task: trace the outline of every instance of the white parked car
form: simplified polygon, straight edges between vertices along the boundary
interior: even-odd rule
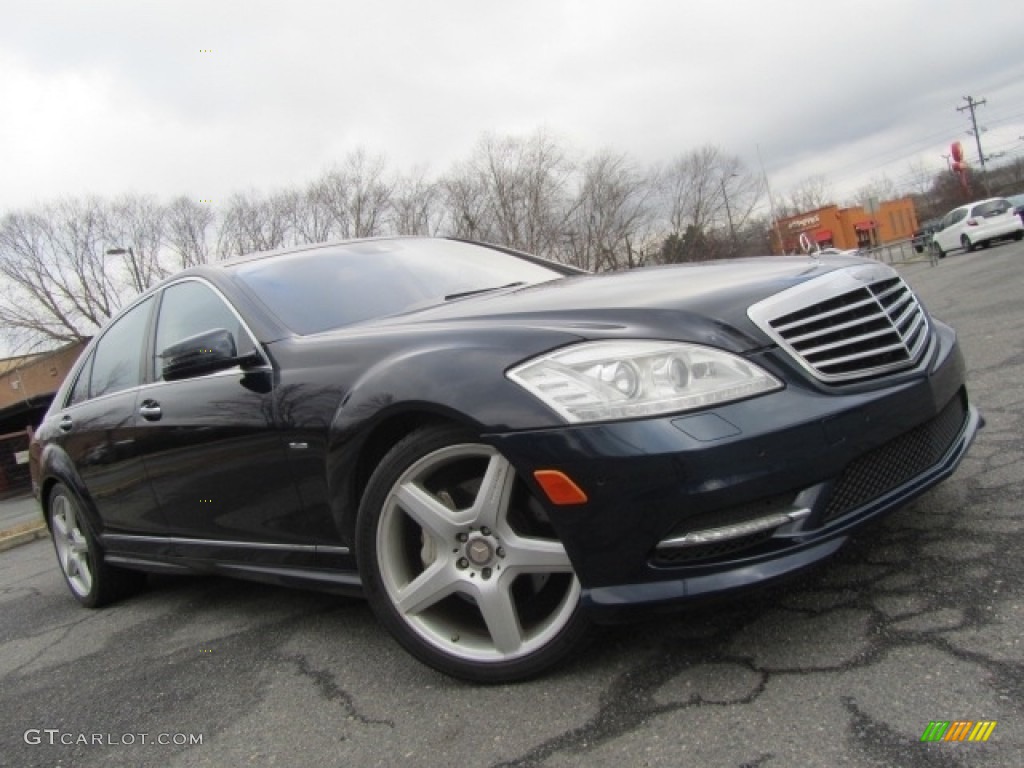
[[[953,209],[943,217],[932,237],[931,246],[940,258],[950,251],[961,248],[968,252],[974,251],[977,246],[987,247],[994,241],[1005,239],[1021,240],[1024,236],[1024,223],[1016,213],[1013,205],[1006,198],[989,198]]]

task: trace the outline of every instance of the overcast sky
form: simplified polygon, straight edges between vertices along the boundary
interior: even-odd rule
[[[235,191],[269,191],[306,183],[357,148],[385,155],[393,169],[407,171],[418,165],[436,176],[466,157],[484,133],[525,135],[542,128],[572,148],[586,153],[610,147],[646,164],[663,163],[694,147],[712,143],[757,169],[759,148],[774,191],[783,196],[805,177],[823,173],[840,198],[881,174],[905,182],[915,157],[937,171],[952,140],[962,139],[970,161],[977,161],[968,116],[955,110],[968,95],[988,102],[977,110],[985,152],[1024,153],[1024,14],[1016,1],[889,0],[849,2],[790,0],[332,0],[323,2],[24,0],[0,7],[0,213],[71,195],[137,193],[222,200]]]

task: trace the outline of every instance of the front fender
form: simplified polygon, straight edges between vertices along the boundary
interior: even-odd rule
[[[383,360],[368,370],[345,395],[331,421],[327,451],[327,477],[332,513],[343,537],[348,538],[353,529],[362,489],[377,463],[392,445],[427,420],[442,420],[461,423],[481,434],[558,426],[563,420],[529,393],[505,377],[506,370],[533,355],[576,341],[578,337],[563,333],[539,335],[534,328],[528,336],[521,332],[502,333],[483,339],[457,339],[409,350]]]

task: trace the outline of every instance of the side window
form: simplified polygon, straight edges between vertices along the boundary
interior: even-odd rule
[[[957,223],[961,221],[967,217],[968,209],[961,209],[953,212],[952,221],[951,223]]]
[[[90,355],[81,368],[67,400],[67,405],[74,405],[87,399],[89,394],[89,385],[93,354]]]
[[[219,329],[227,330],[233,335],[238,353],[243,354],[251,350],[256,344],[245,330],[240,320],[220,296],[204,283],[192,280],[175,284],[164,290],[158,318],[153,372],[156,378],[160,378],[160,352],[179,341],[203,332]]]
[[[133,308],[113,324],[103,335],[93,353],[92,368],[90,379],[90,397],[96,397],[137,386],[141,383],[141,365],[144,353],[145,337],[153,301],[151,297]]]

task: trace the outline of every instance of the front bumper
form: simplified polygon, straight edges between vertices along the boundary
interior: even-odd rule
[[[551,522],[564,544],[583,587],[583,602],[599,619],[610,619],[627,608],[664,606],[765,583],[800,570],[833,554],[860,525],[917,497],[955,471],[983,421],[966,397],[964,364],[952,330],[937,325],[933,348],[918,371],[865,386],[825,388],[807,379],[776,349],[754,359],[787,382],[785,390],[697,414],[488,436],[529,482],[535,469],[558,469],[573,479],[590,498],[584,505],[547,507]]]

